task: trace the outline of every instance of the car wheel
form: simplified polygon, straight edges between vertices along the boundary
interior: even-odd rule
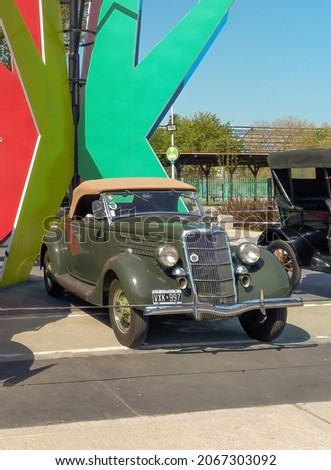
[[[117,278],[111,284],[109,295],[109,315],[112,328],[117,339],[122,345],[129,347],[137,347],[143,344],[148,332],[148,318],[144,317],[142,311],[129,306],[129,302]]]
[[[48,250],[47,249],[44,255],[43,266],[43,271],[45,287],[48,294],[53,297],[58,297],[62,294],[63,290],[63,288],[56,282],[52,273],[51,266],[51,262],[50,255]]]
[[[297,259],[295,252],[291,246],[286,242],[282,240],[275,240],[267,246],[267,249],[273,253],[283,265],[288,274],[291,286],[293,291],[297,287],[301,279],[302,271]]]
[[[247,335],[260,341],[271,341],[279,337],[283,331],[286,325],[287,315],[287,308],[276,308],[274,309],[270,309],[266,311],[266,315],[263,315],[260,310],[256,310],[242,314],[239,318],[240,323]]]

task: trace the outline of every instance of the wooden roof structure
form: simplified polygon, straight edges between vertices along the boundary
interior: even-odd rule
[[[267,159],[269,153],[205,153],[201,152],[189,153],[180,153],[180,155],[175,163],[178,177],[180,177],[182,169],[186,165],[196,165],[201,167],[206,175],[208,175],[212,167],[224,166],[224,161],[232,161],[232,171],[233,173],[238,166],[246,166],[250,169],[254,176],[256,176],[260,168],[268,166]]]

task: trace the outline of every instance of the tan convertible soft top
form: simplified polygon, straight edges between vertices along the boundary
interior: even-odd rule
[[[169,190],[196,191],[195,187],[177,180],[165,177],[128,177],[124,178],[108,178],[84,181],[74,189],[72,202],[68,217],[72,218],[78,201],[82,196],[89,195],[96,195],[106,191],[144,190]]]

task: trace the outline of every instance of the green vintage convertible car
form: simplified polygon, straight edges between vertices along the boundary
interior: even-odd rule
[[[231,248],[226,232],[221,228],[212,224],[210,218],[206,217],[195,187],[169,178],[114,178],[86,181],[80,184],[74,191],[70,210],[59,220],[53,222],[42,244],[40,258],[44,274],[45,287],[50,296],[60,296],[64,288],[94,305],[108,306],[111,325],[119,343],[129,347],[138,347],[146,340],[149,317],[155,315],[186,315],[195,320],[222,320],[238,316],[243,329],[250,337],[263,341],[273,340],[281,334],[286,324],[287,307],[302,304],[301,299],[292,297],[289,279],[281,263],[267,250],[247,242]]]

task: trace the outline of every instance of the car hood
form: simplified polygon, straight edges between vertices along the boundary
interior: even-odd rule
[[[184,231],[201,230],[203,231],[210,230],[211,225],[209,217],[195,216],[187,214],[167,214],[161,213],[159,214],[146,214],[129,217],[125,217],[114,219],[111,228],[122,233],[133,233],[139,235],[145,235],[156,236],[159,234],[180,239]]]

